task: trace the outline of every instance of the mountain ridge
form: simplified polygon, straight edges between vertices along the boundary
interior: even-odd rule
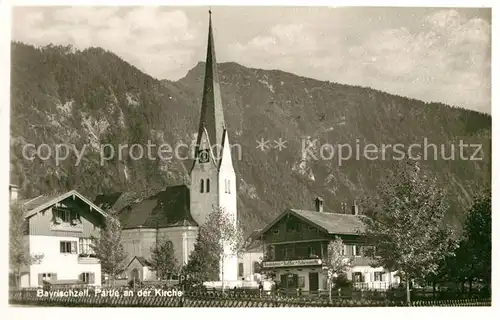
[[[469,143],[482,143],[485,156],[483,161],[424,161],[424,168],[439,177],[441,183],[450,193],[451,208],[448,216],[452,224],[457,224],[478,188],[491,182],[491,116],[480,112],[393,95],[378,90],[302,77],[285,71],[248,68],[233,62],[218,63],[225,117],[231,131],[229,138],[232,144],[241,146],[242,158],[232,155],[238,180],[238,210],[247,232],[260,227],[287,207],[310,209],[315,196],[325,197],[325,210],[339,211],[340,204],[376,191],[377,183],[392,166],[391,161],[348,160],[342,165],[301,154],[301,147],[307,137],[314,142],[316,155],[321,145],[349,143],[354,146],[357,140],[364,144],[404,143],[408,145],[429,137],[432,143],[447,145],[463,140]],[[147,142],[191,144],[196,135],[201,103],[204,62],[199,62],[179,81],[159,80],[144,73],[115,54],[98,47],[80,51],[60,46],[35,47],[19,43],[12,43],[11,182],[20,185],[22,195],[29,197],[52,190],[76,188],[92,199],[99,193],[147,189],[189,182],[188,176],[191,160],[134,160],[128,155],[101,163],[99,146],[138,143],[145,146]],[[56,165],[53,160],[25,160],[21,148],[27,143],[70,143],[79,148],[89,145],[80,166],[74,165],[76,159],[74,155]],[[268,139],[273,147],[263,151],[256,149],[258,138]],[[286,148],[279,151],[274,145],[279,138],[287,141]]]

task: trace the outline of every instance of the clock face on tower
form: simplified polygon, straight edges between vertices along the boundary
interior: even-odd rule
[[[205,163],[209,162],[209,150],[207,149],[203,150],[200,150],[198,155],[199,163]]]

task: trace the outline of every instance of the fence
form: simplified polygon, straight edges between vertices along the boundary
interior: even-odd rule
[[[243,294],[200,293],[192,294],[185,294],[180,297],[169,297],[156,295],[142,296],[135,294],[131,296],[120,295],[115,297],[96,295],[92,292],[87,295],[79,297],[49,296],[43,296],[37,295],[37,291],[10,291],[9,296],[9,304],[48,306],[75,307],[385,307],[406,306],[404,301],[383,301],[362,299],[358,300],[338,299],[329,304],[328,300],[303,297],[258,296]],[[426,301],[415,301],[411,306],[491,306],[491,299],[466,299],[462,300]]]

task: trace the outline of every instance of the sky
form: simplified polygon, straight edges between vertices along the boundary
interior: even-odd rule
[[[264,69],[278,69],[302,76],[346,84],[364,86],[391,93],[427,101],[440,102],[491,114],[491,9],[447,8],[301,7],[211,7],[218,62],[235,62],[248,67]],[[113,52],[151,76],[160,79],[178,80],[200,61],[205,60],[208,22],[208,7],[171,7],[149,6],[144,7],[14,7],[12,13],[12,40],[35,45],[59,44],[66,45],[70,44],[78,48],[101,47]]]

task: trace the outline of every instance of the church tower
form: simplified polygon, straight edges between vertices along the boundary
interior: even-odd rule
[[[195,151],[195,159],[191,170],[190,207],[192,216],[200,226],[204,224],[214,207],[222,207],[236,225],[237,221],[237,211],[236,178],[233,166],[227,128],[225,123],[218,76],[211,17],[211,11],[209,11],[209,21],[208,40],[203,94],[199,127]],[[223,267],[224,273],[223,277],[224,281],[237,280],[237,257],[227,251]]]

